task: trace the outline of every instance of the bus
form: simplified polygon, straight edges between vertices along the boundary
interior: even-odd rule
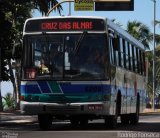
[[[146,89],[146,79],[144,45],[137,40],[117,25],[108,19],[101,17],[61,16],[63,17],[51,17],[31,18],[26,20],[23,32],[23,40],[21,80],[21,113],[29,115],[38,115],[39,127],[42,129],[47,129],[51,128],[54,119],[63,120],[69,120],[72,125],[87,125],[88,121],[96,119],[103,119],[106,127],[115,128],[117,124],[117,118],[120,117],[121,123],[124,124],[137,124],[139,119],[139,113],[142,112],[145,107]]]

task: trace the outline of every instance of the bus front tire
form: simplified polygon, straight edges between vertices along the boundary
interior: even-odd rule
[[[109,116],[105,117],[105,126],[110,129],[115,129],[117,126],[117,116],[113,115],[114,116]]]
[[[135,125],[138,123],[139,119],[139,115],[136,114],[138,113],[134,113],[130,115],[130,124]]]
[[[52,121],[53,119],[51,115],[43,114],[39,114],[38,117],[39,125],[40,129],[45,130],[49,130],[52,126]]]

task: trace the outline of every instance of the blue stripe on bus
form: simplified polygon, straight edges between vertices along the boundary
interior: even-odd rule
[[[37,94],[41,93],[40,88],[39,90],[38,85],[21,85],[21,93],[35,94]]]
[[[97,94],[95,93],[104,94],[109,94],[111,91],[111,85],[91,85],[78,84],[74,85],[61,85],[60,87],[63,93],[66,94],[81,94],[92,93]],[[30,93],[28,94],[34,93],[38,94],[39,93],[52,93],[46,81],[45,83],[43,82],[38,82],[38,85],[22,85],[21,88],[21,93]],[[98,90],[93,88],[96,88],[93,86],[99,87],[97,88],[101,88]]]
[[[48,85],[47,81],[38,81],[38,84],[43,94],[44,93],[52,93]]]
[[[80,85],[76,84],[78,85],[70,85],[68,86],[62,85],[61,88],[63,92],[64,93],[69,94],[73,94],[77,93],[79,94],[94,93],[101,93],[99,94],[105,93],[109,93],[110,91],[111,86],[109,85],[88,85],[78,84]],[[99,88],[96,88],[97,87]]]

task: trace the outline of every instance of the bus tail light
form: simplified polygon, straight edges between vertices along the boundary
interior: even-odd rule
[[[26,78],[29,79],[35,79],[36,77],[36,69],[34,68],[28,68],[30,69],[26,69]]]

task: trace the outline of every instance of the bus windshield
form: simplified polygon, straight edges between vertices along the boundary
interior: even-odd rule
[[[105,79],[105,65],[107,64],[105,51],[106,43],[106,39],[104,34],[90,34],[85,32],[80,34],[63,34],[51,35],[45,34],[41,35],[27,36],[24,39],[24,48],[27,49],[24,55],[24,60],[26,65],[24,65],[24,78],[27,79],[28,77],[26,74],[29,68],[35,68],[36,75],[31,79],[41,79],[64,80],[98,80]]]

